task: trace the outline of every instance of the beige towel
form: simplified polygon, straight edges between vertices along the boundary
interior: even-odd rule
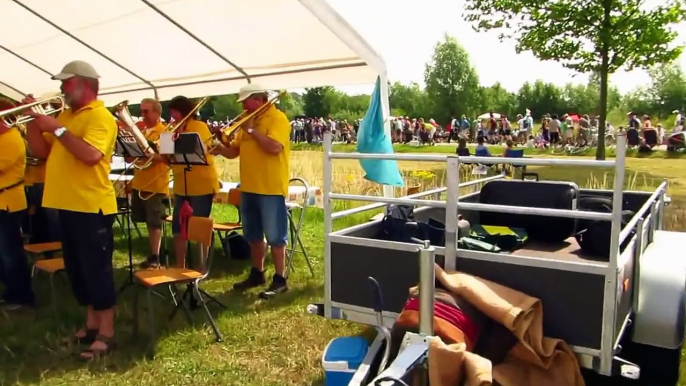
[[[503,386],[585,386],[576,358],[567,345],[560,340],[543,337],[542,324],[543,309],[539,300],[504,286],[473,276],[457,272],[447,273],[436,264],[436,278],[451,292],[464,298],[485,314],[506,327],[518,338],[519,343],[510,350],[504,362],[490,370],[491,363],[475,354],[466,352],[464,345],[446,345],[437,338],[432,342],[429,352],[429,373],[432,386],[458,386],[463,379],[466,385],[489,385],[493,381]],[[483,376],[491,371],[492,379]],[[413,288],[411,292],[416,293],[418,288]]]

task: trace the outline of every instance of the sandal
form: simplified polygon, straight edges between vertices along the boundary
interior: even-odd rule
[[[103,349],[91,347],[81,352],[80,359],[84,361],[89,361],[96,360],[109,355],[114,349],[115,345],[114,337],[109,337],[99,334],[98,334],[93,343],[100,342],[107,346]]]
[[[85,336],[82,337],[76,336],[76,334],[73,335],[64,339],[63,340],[63,344],[68,345],[89,345],[93,343],[98,335],[99,331],[98,329],[85,329]]]

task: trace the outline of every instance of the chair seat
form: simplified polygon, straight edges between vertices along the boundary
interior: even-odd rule
[[[36,254],[40,254],[48,252],[60,251],[62,248],[61,242],[50,242],[48,243],[44,243],[28,244],[24,246],[25,252]]]
[[[242,228],[241,224],[237,223],[215,223],[213,226],[213,230],[220,232],[227,232],[235,230],[240,229]]]
[[[39,260],[35,262],[35,268],[41,271],[51,273],[55,273],[61,271],[65,269],[64,260],[61,258],[52,258],[50,259]]]
[[[148,270],[137,271],[134,275],[137,280],[146,287],[152,287],[157,285],[185,282],[202,277],[203,274],[195,270],[180,268],[168,268],[170,269]]]

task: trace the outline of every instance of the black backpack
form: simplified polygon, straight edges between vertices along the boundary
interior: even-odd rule
[[[578,220],[575,235],[576,239],[583,251],[597,257],[609,260],[610,250],[611,228],[611,222],[607,221],[593,220]],[[612,199],[608,197],[585,195],[587,196],[580,196],[577,202],[577,208],[580,210],[610,213],[613,208]],[[634,215],[634,212],[629,210],[622,210],[622,230]],[[620,246],[620,253],[628,244],[635,233],[633,230]]]

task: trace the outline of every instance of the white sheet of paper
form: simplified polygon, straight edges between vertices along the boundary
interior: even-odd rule
[[[173,133],[162,133],[160,136],[159,142],[159,146],[160,154],[165,154],[167,155],[174,154],[174,148]]]

